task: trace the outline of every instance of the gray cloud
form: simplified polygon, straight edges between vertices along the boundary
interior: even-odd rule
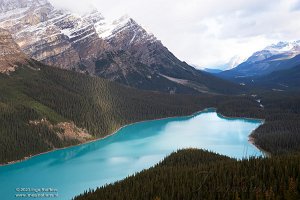
[[[179,0],[129,0],[125,1],[117,0],[90,0],[89,3],[98,8],[107,19],[116,19],[124,14],[128,14],[134,18],[137,22],[142,24],[147,30],[153,33],[177,56],[181,59],[193,64],[201,66],[212,66],[221,64],[227,62],[232,57],[236,55],[248,56],[253,52],[262,48],[271,43],[283,40],[300,40],[300,27],[298,20],[300,16],[300,12],[295,12],[295,10],[299,10],[300,6],[299,0],[228,0],[224,1],[216,0],[191,0],[187,1]],[[56,5],[63,8],[68,8],[78,12],[88,9],[87,1],[57,0],[49,0]]]

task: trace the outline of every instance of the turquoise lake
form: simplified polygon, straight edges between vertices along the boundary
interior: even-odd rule
[[[232,157],[240,159],[251,156],[261,156],[262,154],[258,149],[248,142],[248,135],[259,126],[262,124],[262,120],[236,119],[223,118],[212,109],[207,110],[187,117],[179,117],[143,122],[137,123],[124,127],[115,134],[107,138],[90,143],[44,154],[16,164],[0,167],[0,199],[6,200],[23,199],[52,199],[67,200],[91,188],[95,188],[124,178],[135,173],[152,166],[177,149],[190,148],[201,148],[209,150]],[[24,194],[47,194],[58,195],[58,197],[40,198],[33,198],[15,197]],[[38,190],[43,188],[50,188],[55,189],[54,192],[39,192]],[[34,189],[38,192],[19,192],[20,188]]]

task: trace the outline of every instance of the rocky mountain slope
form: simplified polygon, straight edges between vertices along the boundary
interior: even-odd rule
[[[141,26],[128,16],[124,16],[110,23],[95,9],[85,14],[76,14],[69,11],[55,8],[46,0],[31,0],[27,1],[21,0],[1,0],[0,7],[2,11],[0,15],[0,26],[5,28],[11,31],[15,40],[26,54],[35,59],[44,63],[66,69],[74,69],[77,71],[100,76],[123,84],[141,89],[161,91],[171,93],[235,93],[240,91],[239,86],[216,78],[206,73],[197,70],[176,58],[154,35],[150,34]]]
[[[78,68],[81,64],[86,63],[88,67],[94,63],[90,62],[105,49],[105,42],[99,38],[94,27],[94,23],[99,22],[104,19],[99,12],[94,11],[84,16],[78,16],[69,12],[55,9],[50,3],[45,0],[32,0],[28,1],[16,0],[0,2],[3,11],[0,15],[0,26],[10,30],[15,40],[26,54],[35,59],[47,64],[69,69],[74,68]],[[92,65],[90,69],[86,69],[92,72]]]
[[[256,52],[244,62],[239,65],[235,68],[231,70],[225,71],[217,75],[227,79],[234,80],[238,80],[243,77],[263,76],[279,70],[284,70],[292,68],[300,64],[300,41],[296,41],[294,42],[280,42],[276,44],[271,45],[260,51]]]
[[[29,61],[28,60],[27,56],[22,52],[18,45],[14,42],[12,37],[10,33],[6,30],[0,28],[0,73],[9,73],[16,70],[15,69],[20,65],[25,64]]]

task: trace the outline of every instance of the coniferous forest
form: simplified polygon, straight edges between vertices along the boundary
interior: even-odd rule
[[[61,122],[73,122],[78,127],[84,129],[91,135],[91,139],[100,138],[112,133],[122,126],[137,121],[183,115],[188,115],[209,107],[215,107],[220,114],[230,117],[244,117],[265,119],[265,123],[252,134],[255,139],[255,143],[263,149],[270,153],[275,154],[299,150],[300,138],[299,134],[300,112],[300,95],[280,92],[271,92],[267,93],[259,91],[251,90],[246,94],[237,96],[213,95],[208,94],[195,96],[189,95],[173,95],[142,91],[130,88],[99,78],[46,66],[34,62],[36,68],[23,67],[10,75],[0,74],[0,133],[0,164],[20,159],[32,155],[58,148],[81,143],[77,138],[61,138],[59,134],[64,131],[55,125]],[[262,108],[252,95],[255,93],[265,107]],[[48,123],[30,123],[30,122],[46,119]]]
[[[79,128],[91,135],[88,140],[100,138],[107,136],[126,124],[144,120],[154,119],[166,117],[188,115],[209,107],[215,107],[220,102],[228,98],[224,97],[216,99],[213,95],[198,96],[172,95],[153,92],[140,91],[127,87],[96,77],[91,77],[87,75],[46,66],[34,61],[30,64],[36,68],[23,66],[10,75],[0,74],[0,163],[5,163],[21,159],[33,155],[51,150],[81,143],[80,139],[74,138],[62,137],[64,130],[58,124],[64,122],[74,123]],[[247,98],[242,97],[242,101],[248,102]],[[234,97],[228,97],[230,100]]]
[[[24,157],[62,147],[80,143],[80,141],[73,139],[67,139],[59,137],[60,131],[55,125],[61,122],[74,122],[77,127],[84,129],[92,136],[90,139],[101,138],[115,131],[122,126],[126,124],[142,120],[181,115],[187,115],[204,108],[198,103],[197,98],[187,98],[183,96],[172,96],[146,92],[141,92],[98,78],[90,77],[86,75],[45,66],[37,64],[35,69],[25,67],[21,68],[11,75],[0,75],[0,163],[4,163],[24,158]],[[45,119],[48,123],[36,123]]]
[[[94,190],[88,191],[81,195],[75,198],[75,200],[99,200],[103,199],[108,200],[112,199],[117,200],[138,200],[142,199],[157,200],[162,200],[167,199],[178,200],[185,199],[189,200],[208,199],[212,200],[217,199],[249,199],[270,200],[277,199],[298,200],[300,197],[300,180],[299,176],[300,170],[300,155],[275,156],[270,158],[251,158],[237,161],[228,157],[209,152],[202,150],[192,149],[188,149],[173,153],[156,166],[114,184],[105,186]]]

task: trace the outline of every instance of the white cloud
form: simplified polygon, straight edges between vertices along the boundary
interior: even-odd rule
[[[300,17],[300,0],[228,0],[224,1],[216,0],[191,0],[187,1],[179,0],[129,0],[125,1],[117,0],[89,0],[90,3],[99,9],[107,19],[116,19],[124,14],[128,14],[145,27],[149,31],[153,33],[180,59],[201,66],[213,66],[225,63],[232,57],[236,55],[248,56],[255,51],[261,49],[271,43],[284,40],[291,41],[300,39],[300,25],[298,21]],[[89,8],[87,1],[59,0],[49,0],[57,6],[72,9],[76,11],[81,11]]]

